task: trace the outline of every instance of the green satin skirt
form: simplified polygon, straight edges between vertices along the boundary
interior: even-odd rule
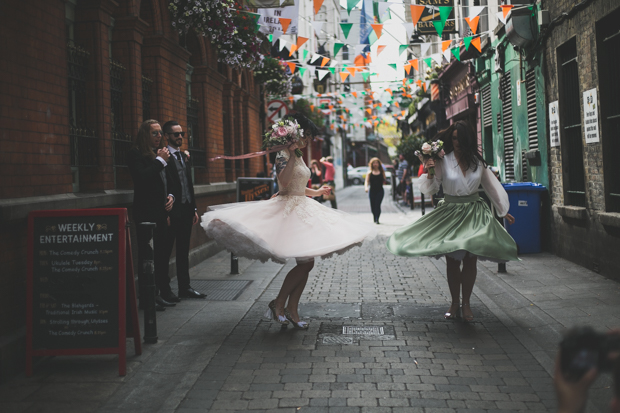
[[[447,256],[461,261],[466,255],[476,255],[479,259],[500,262],[505,262],[513,260],[518,260],[516,243],[503,227],[494,217],[485,201],[476,194],[472,195],[461,197],[446,195],[445,199],[439,202],[436,208],[416,221],[395,231],[387,243],[387,249],[395,255],[413,257],[429,256],[437,258]]]

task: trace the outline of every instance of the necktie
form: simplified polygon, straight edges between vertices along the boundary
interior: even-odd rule
[[[179,151],[177,151],[178,152],[175,152],[176,157],[182,164],[182,161],[181,156]]]

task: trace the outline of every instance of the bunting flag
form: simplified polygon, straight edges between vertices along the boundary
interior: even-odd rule
[[[279,39],[279,50],[281,53],[286,46],[287,42],[285,40]]]
[[[441,37],[445,26],[445,22],[443,21],[434,21],[432,22],[437,32],[439,37]]]
[[[515,5],[501,5],[503,16],[504,20],[505,20],[508,14],[514,6]]]
[[[355,91],[351,93],[353,94],[352,95],[356,98],[358,97],[357,92]]]
[[[325,70],[317,69],[318,77],[319,80],[322,80],[329,72],[329,70]]]
[[[446,49],[443,53],[443,55],[447,62],[449,63],[451,59],[451,50],[453,49]]]
[[[431,45],[431,43],[422,43],[420,44],[421,48],[421,56],[424,56],[427,52]]]
[[[392,67],[395,71],[397,67],[397,65],[395,64],[390,64],[392,63],[388,64],[388,66]]]
[[[297,49],[298,48],[297,45],[291,45],[291,49],[289,53],[289,57],[292,56],[292,55]]]
[[[310,110],[313,111],[314,111],[314,107],[316,106],[311,104],[310,106]]]
[[[409,62],[415,70],[419,72],[418,59],[411,59],[413,60],[409,60]]]
[[[379,45],[377,49],[377,57],[387,46],[385,45]]]
[[[451,49],[452,53],[459,62],[460,60],[460,48],[458,47],[456,47]]]
[[[399,45],[399,50],[398,54],[400,55],[405,51],[407,50],[408,46],[409,45]]]
[[[377,38],[380,38],[382,33],[383,24],[371,24],[371,28],[372,27],[375,34],[376,34]]]
[[[303,76],[307,69],[308,68],[302,67],[300,66],[298,69],[299,72],[301,76]]]
[[[391,97],[393,94],[393,93],[391,89],[390,88],[386,88],[388,89],[384,89],[390,94]]]
[[[282,30],[285,35],[286,33],[288,28],[292,20],[293,19],[287,18],[281,18],[280,16],[279,21],[282,26]]]
[[[428,68],[432,68],[432,57],[429,57],[423,60],[427,66]]]
[[[367,82],[370,75],[370,73],[368,72],[362,72],[362,77],[365,83],[366,82]]]
[[[469,9],[469,17],[470,19],[475,17],[479,15],[485,8],[487,6],[469,6],[468,11]]]
[[[315,15],[318,13],[322,5],[324,0],[313,0],[314,11]]]
[[[290,69],[292,75],[293,73],[294,75],[296,64],[297,63],[292,62],[286,62],[286,63]]]
[[[346,70],[350,73],[352,77],[354,77],[357,71],[358,70],[354,67],[346,67]]]
[[[353,23],[340,23],[341,29],[344,35],[345,39],[347,39],[351,29],[353,25]]]
[[[391,5],[390,3],[378,3],[378,15],[379,19],[383,19],[382,18],[385,14]]]
[[[280,37],[283,33],[282,31],[278,30],[274,30],[273,34],[269,35],[271,36],[271,41],[272,45],[275,45],[275,43]]]
[[[453,9],[453,6],[440,6],[439,8],[439,12],[441,21],[445,27],[445,25],[446,21]]]
[[[443,64],[442,55],[441,53],[435,53],[437,54],[432,54],[431,57],[440,67]]]
[[[344,45],[344,43],[336,42],[334,44],[334,49],[333,56],[335,57],[340,50],[341,50]]]
[[[481,52],[481,38],[482,37],[478,36],[471,41],[471,45],[472,45],[479,51],[477,52]]]
[[[413,25],[416,25],[425,9],[425,6],[417,5],[410,5],[411,15]]]
[[[361,0],[347,0],[347,10],[349,16],[351,11]]]
[[[312,25],[314,30],[317,37],[320,37],[322,29],[324,22],[322,21],[314,21],[316,22],[312,22]]]
[[[408,63],[404,65],[404,68],[408,76],[410,74],[411,68],[411,64]]]
[[[395,101],[394,104],[396,107],[400,107],[399,102]]]
[[[366,111],[369,115],[372,114],[372,109],[371,108],[367,108]]]
[[[322,57],[322,56],[318,54],[314,54],[310,61],[311,64],[314,64],[317,59]]]
[[[477,16],[473,18],[465,17],[465,19],[469,26],[473,34],[476,34],[478,26],[479,20],[479,16]]]
[[[502,12],[499,12],[495,14],[499,21],[501,21],[505,26],[506,22],[506,19]]]
[[[419,78],[417,81],[416,79],[416,84],[419,85],[417,86],[421,88],[422,86],[422,82]]]
[[[328,69],[331,73],[335,75],[335,69],[337,68],[333,67],[329,67]]]
[[[442,52],[445,52],[449,47],[452,41],[453,40],[447,40],[442,42]]]
[[[302,57],[303,61],[306,61],[307,59],[307,55],[308,57],[309,51],[305,49],[302,52]]]
[[[330,58],[324,57],[322,58],[322,62],[320,66],[323,67],[324,67],[327,62],[329,62]]]
[[[410,39],[412,35],[414,28],[414,24],[405,22],[406,23],[402,23],[406,31],[407,35],[407,39]]]
[[[462,39],[463,40],[465,47],[466,52],[470,46],[472,39],[472,37],[466,37]]]
[[[349,72],[343,71],[345,72],[340,72],[339,74],[341,78],[342,82],[345,82],[345,79],[349,76]]]
[[[301,48],[304,43],[308,41],[308,38],[300,36],[298,36],[296,45],[298,50],[300,48]]]

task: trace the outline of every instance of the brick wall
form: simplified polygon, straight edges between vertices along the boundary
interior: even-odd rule
[[[599,270],[602,274],[615,278],[619,277],[617,270],[620,266],[620,258],[617,253],[620,248],[620,238],[614,229],[603,226],[600,221],[599,214],[605,212],[604,177],[602,143],[586,144],[584,138],[583,148],[586,200],[585,218],[577,219],[569,217],[562,211],[565,203],[563,173],[571,165],[563,165],[562,147],[550,148],[550,193],[552,205],[552,242],[555,253],[591,269]],[[619,2],[612,0],[594,0],[583,10],[578,12],[555,27],[543,44],[545,57],[546,95],[547,103],[559,100],[558,64],[557,49],[571,38],[575,37],[578,58],[579,94],[580,103],[582,107],[582,92],[599,86],[597,59],[596,22],[620,6]],[[545,0],[541,8],[549,10],[551,20],[572,9],[576,2],[569,0]],[[581,110],[581,122],[583,126],[583,110]]]

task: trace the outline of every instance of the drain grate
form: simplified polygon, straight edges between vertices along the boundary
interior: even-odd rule
[[[384,335],[384,328],[375,326],[342,326],[342,334],[349,335],[373,335],[377,336],[380,335]]]
[[[206,300],[213,301],[232,301],[237,299],[241,294],[252,282],[251,280],[192,280],[191,284],[193,288],[202,293],[207,294]],[[177,288],[173,292],[178,293]]]
[[[330,336],[324,336],[323,339],[323,344],[336,344],[349,345],[353,344],[353,337]]]

